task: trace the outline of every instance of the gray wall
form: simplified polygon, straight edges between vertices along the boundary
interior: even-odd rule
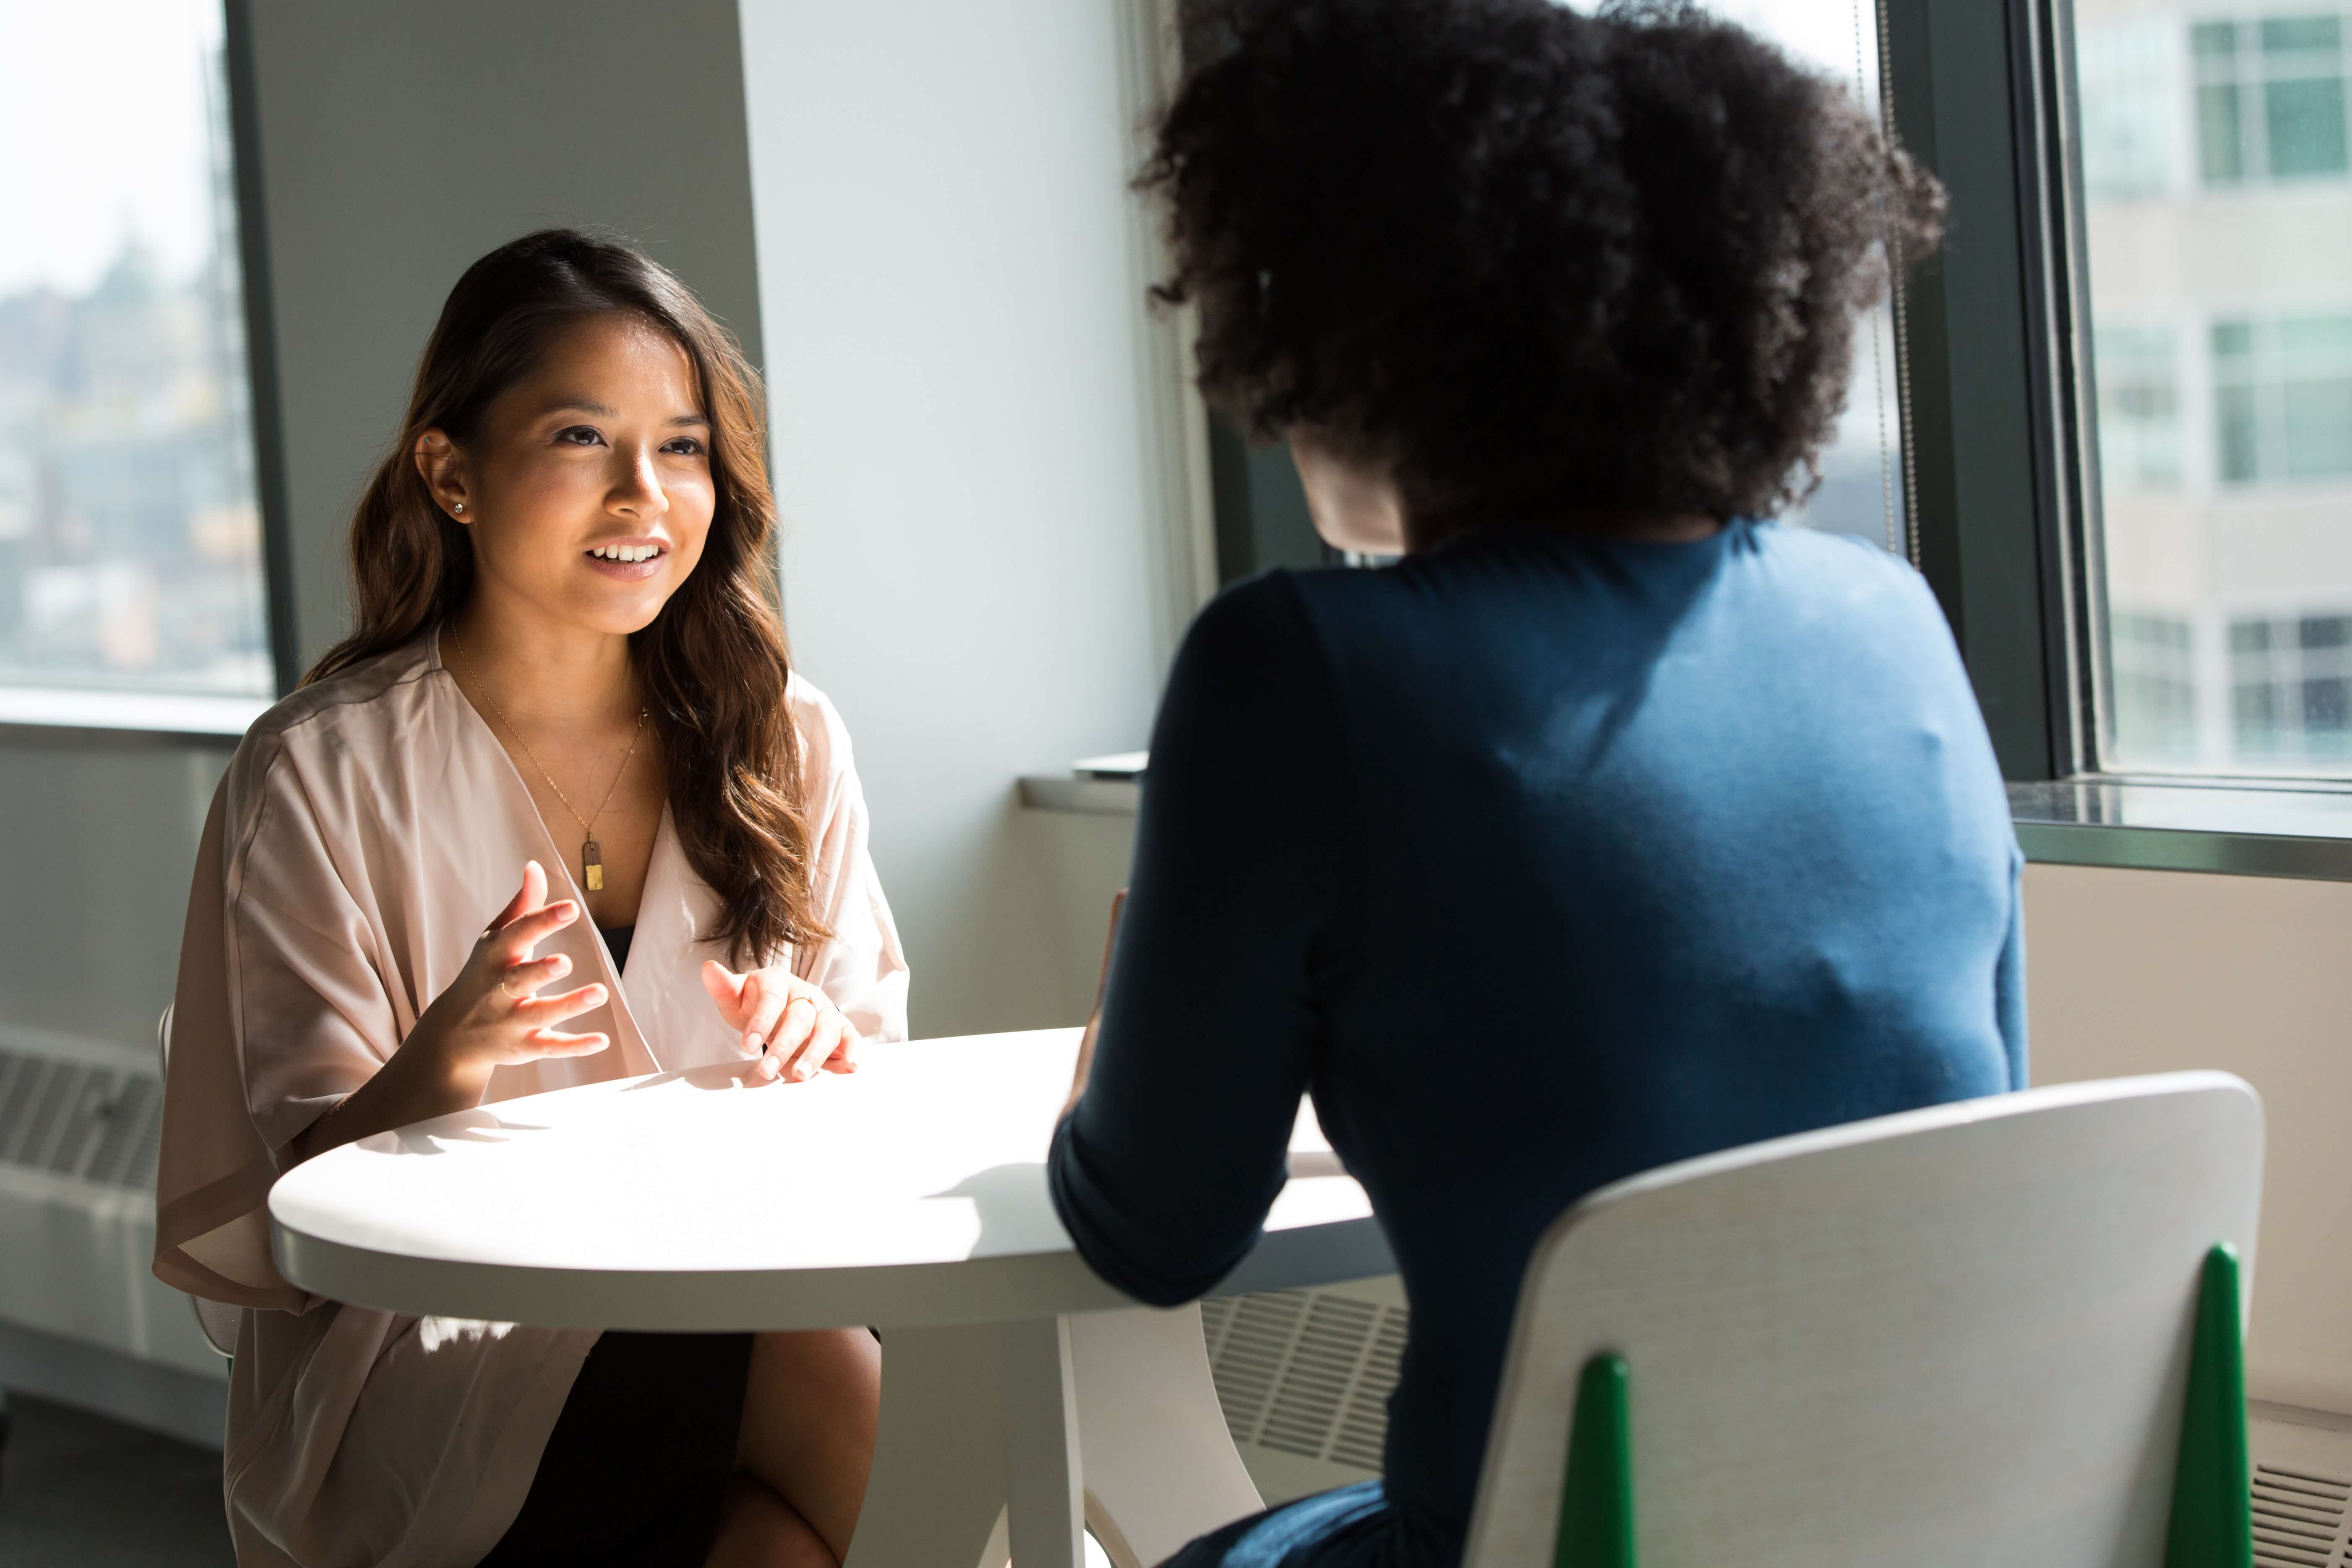
[[[1169,339],[1145,310],[1146,228],[1126,184],[1156,65],[1150,0],[1028,0],[988,6],[950,0],[849,6],[823,0],[743,0],[744,50],[777,475],[786,517],[785,599],[797,659],[845,713],[873,810],[875,857],[908,942],[916,1033],[929,1036],[1079,1022],[1108,910],[1084,917],[1092,937],[1066,942],[1047,827],[1014,804],[1018,775],[1066,769],[1075,757],[1143,745],[1171,640],[1202,589],[1188,571]],[[1083,976],[1070,974],[1067,951],[1085,951]]]
[[[306,662],[342,632],[346,609],[341,531],[360,487],[398,426],[415,359],[448,289],[467,263],[499,244],[537,227],[568,224],[610,225],[634,237],[697,290],[759,359],[761,337],[736,6],[729,0],[576,0],[559,7],[536,0],[250,0],[266,225],[278,335],[300,646]]]

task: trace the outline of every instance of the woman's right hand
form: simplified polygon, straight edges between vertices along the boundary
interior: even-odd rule
[[[554,1026],[607,1001],[606,987],[593,983],[551,996],[538,992],[571,973],[572,961],[561,952],[536,958],[535,946],[580,918],[580,906],[572,899],[546,903],[547,878],[539,862],[529,861],[516,896],[483,931],[466,964],[446,990],[430,1005],[396,1054],[429,1078],[440,1078],[477,1104],[495,1068],[547,1058],[583,1056],[604,1050],[610,1043],[605,1033],[563,1033]]]
[[[495,1068],[545,1058],[586,1055],[607,1048],[607,1035],[560,1033],[553,1026],[605,1003],[606,987],[594,983],[555,996],[539,996],[538,989],[568,974],[571,962],[561,954],[534,958],[534,946],[579,918],[579,906],[572,900],[546,904],[547,878],[539,863],[528,862],[518,894],[484,931],[455,981],[431,1004],[383,1068],[291,1140],[291,1152],[299,1161],[386,1130],[479,1105]]]

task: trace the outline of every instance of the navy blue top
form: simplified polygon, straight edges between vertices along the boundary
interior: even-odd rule
[[[1142,1301],[1173,1305],[1204,1293],[1249,1251],[1285,1175],[1286,1145],[1303,1090],[1386,1227],[1412,1310],[1384,1460],[1394,1563],[1453,1564],[1462,1550],[1518,1284],[1538,1235],[1578,1197],[1612,1180],[1685,1157],[1806,1129],[2024,1086],[2026,1055],[2017,848],[1994,756],[1946,623],[1919,576],[1873,547],[1791,527],[1737,522],[1702,542],[1654,545],[1538,531],[1482,534],[1375,571],[1274,572],[1234,586],[1201,613],[1175,662],[1151,742],[1128,908],[1114,948],[1092,1080],[1051,1152],[1053,1197],[1082,1255],[1103,1278]]]

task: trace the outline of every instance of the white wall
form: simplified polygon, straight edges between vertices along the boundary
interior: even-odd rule
[[[2194,1068],[2219,1068],[2245,1077],[2263,1095],[2267,1121],[2267,1163],[2249,1350],[2249,1393],[2255,1398],[2352,1415],[2352,884],[2050,866],[2027,869],[2028,985],[2035,1082],[2053,1082]]]
[[[1016,777],[1143,743],[1172,639],[1199,597],[1183,520],[1181,420],[1171,423],[1178,374],[1142,302],[1150,263],[1139,205],[1125,188],[1157,64],[1150,0],[915,0],[855,6],[808,0],[743,0],[743,53],[778,485],[786,518],[786,612],[799,664],[843,710],[873,809],[876,857],[913,963],[915,1028],[923,1036],[1076,1022],[1050,868],[1053,850],[1014,799]]]

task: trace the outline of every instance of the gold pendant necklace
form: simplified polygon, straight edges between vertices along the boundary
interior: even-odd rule
[[[604,887],[604,868],[593,826],[610,802],[640,741],[647,713],[640,707],[632,740],[613,782],[593,817],[583,817],[543,764],[539,760],[475,669],[453,625],[450,628],[451,641],[468,677],[489,703],[493,710],[569,812],[580,822],[583,832],[582,849],[582,884],[588,892],[601,891]]]

